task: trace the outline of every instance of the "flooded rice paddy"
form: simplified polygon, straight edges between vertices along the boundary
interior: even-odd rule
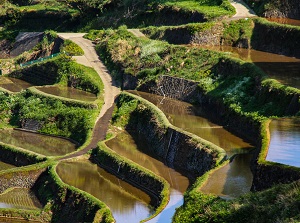
[[[146,154],[142,151],[147,151],[147,148],[144,148],[145,144],[142,149],[140,146],[143,142],[136,142],[129,133],[124,131],[120,133],[114,138],[106,143],[109,148],[110,148],[120,155],[127,158],[140,165],[150,170],[158,175],[162,177],[169,182],[170,186],[170,201],[167,206],[163,211],[163,212],[149,222],[164,222],[166,223],[171,222],[171,219],[175,212],[175,208],[177,208],[183,204],[183,194],[189,186],[189,179],[185,176],[173,169],[165,165],[163,162],[156,159],[154,155],[152,156]]]
[[[67,98],[84,101],[92,102],[96,100],[97,98],[98,97],[94,94],[81,90],[74,88],[62,86],[55,85],[53,86],[47,86],[35,87],[39,90],[45,93],[50,94],[61,97]]]
[[[0,87],[12,92],[17,93],[15,92],[19,92],[32,86],[31,84],[27,82],[16,78],[6,77],[1,76],[0,79]]]
[[[279,23],[282,24],[297,26],[300,26],[300,20],[285,18],[266,18],[268,21],[273,22]]]
[[[17,130],[11,129],[0,129],[0,142],[1,142],[19,147],[39,154],[47,156],[58,156],[67,154],[75,151],[77,149],[77,145],[68,140],[62,138],[39,134],[31,132]]]
[[[254,148],[251,144],[238,137],[225,129],[224,127],[210,121],[209,119],[205,118],[207,116],[202,108],[194,106],[188,103],[148,93],[135,91],[128,91],[131,93],[138,95],[154,104],[155,105],[164,112],[171,124],[182,129],[194,134],[224,149],[228,156],[243,153],[247,153]]]
[[[77,160],[79,161],[67,162],[61,162],[57,167],[57,172],[61,179],[66,183],[89,193],[105,203],[109,207],[112,212],[114,217],[118,223],[126,222],[137,223],[151,215],[152,211],[149,207],[150,197],[142,191],[138,189],[110,174],[88,160]]]
[[[275,119],[271,121],[269,126],[270,136],[270,141],[268,153],[266,159],[267,161],[271,161],[293,166],[300,167],[300,117],[296,118],[289,118]]]

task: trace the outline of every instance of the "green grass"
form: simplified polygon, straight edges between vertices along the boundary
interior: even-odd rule
[[[227,201],[212,195],[207,195],[195,190],[190,191],[185,198],[185,204],[177,210],[176,214],[173,218],[173,223],[186,222],[206,222],[221,222],[242,223],[246,222],[253,223],[260,222],[264,223],[283,222],[298,222],[300,219],[299,209],[300,199],[299,195],[300,187],[299,182],[295,182],[287,185],[278,185],[263,192],[251,193],[244,195],[237,199]]]
[[[230,4],[227,0],[219,1],[213,0],[215,1],[187,1],[189,0],[181,1],[164,1],[160,1],[163,5],[170,6],[184,10],[195,12],[195,11],[205,15],[205,18],[210,19],[218,18],[219,17],[223,16],[227,16],[235,14],[235,10]]]

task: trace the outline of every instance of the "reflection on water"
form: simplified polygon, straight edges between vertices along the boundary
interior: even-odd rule
[[[209,141],[222,148],[226,151],[228,156],[231,156],[238,153],[246,153],[254,147],[242,139],[236,136],[229,132],[221,126],[211,122],[208,119],[204,118],[205,114],[201,108],[193,106],[191,104],[168,98],[164,98],[160,96],[143,92],[129,91],[142,97],[156,105],[160,109],[164,112],[168,119],[173,125],[183,129],[196,135],[208,141]]]
[[[12,92],[19,92],[23,90],[28,88],[28,87],[32,86],[31,84],[27,82],[16,78],[6,77],[1,76],[0,79],[0,87],[1,87]]]
[[[300,167],[300,118],[285,118],[281,119],[276,119],[271,121],[269,126],[270,134],[270,141],[268,153],[266,159],[267,161],[271,161],[280,163],[297,167]]]
[[[222,127],[211,122],[207,118],[203,118],[207,116],[201,108],[193,106],[187,103],[143,92],[129,91],[142,97],[151,102],[161,109],[166,115],[169,120],[173,125],[195,134],[213,143],[226,150],[227,154],[230,156],[236,155],[231,163],[217,170],[211,174],[208,180],[201,190],[205,193],[211,193],[230,198],[239,196],[250,191],[253,178],[250,168],[250,163],[252,156],[249,152],[254,148],[252,145],[244,141],[240,138],[232,134]]]
[[[24,209],[28,209],[30,210],[39,209],[43,208],[39,201],[35,195],[30,189],[24,188],[14,188],[11,190],[9,190],[0,195],[0,208],[5,208]]]
[[[284,24],[298,26],[300,26],[300,20],[285,18],[266,18],[268,21],[273,22]]]
[[[162,222],[166,223],[171,222],[171,219],[175,212],[175,208],[177,208],[183,204],[183,194],[189,186],[189,179],[173,169],[168,167],[158,160],[140,151],[136,143],[132,138],[131,135],[126,132],[120,133],[114,138],[106,143],[110,148],[120,155],[125,157],[133,161],[157,174],[161,176],[168,181],[171,187],[170,196],[170,201],[164,211],[155,218],[149,222]]]
[[[249,192],[251,188],[253,177],[252,173],[250,169],[250,163],[252,156],[251,154],[238,154],[232,162],[218,169],[211,174],[205,184],[202,186],[201,191],[205,193],[212,193],[220,196],[226,198],[233,198],[238,197],[243,194]]]
[[[61,162],[57,167],[57,172],[61,179],[66,183],[89,193],[105,203],[110,208],[117,223],[129,222],[136,223],[146,218],[152,214],[147,206],[150,202],[149,196],[140,190],[106,172],[95,164],[94,164],[87,160],[78,160],[80,161],[68,162]]]
[[[228,52],[230,55],[246,61],[252,62],[263,70],[266,74],[272,78],[277,80],[283,84],[297,88],[300,88],[300,59],[277,54],[260,51],[233,47],[227,46],[219,46],[221,47],[215,46],[217,47],[204,47],[208,49],[217,51]]]
[[[47,135],[43,135],[31,132],[9,129],[0,129],[0,141],[4,143],[16,146],[37,153],[47,156],[55,156],[64,155],[76,151],[76,145],[68,140],[60,138]]]
[[[96,95],[85,91],[74,88],[62,86],[58,86],[57,85],[53,86],[48,86],[36,87],[37,89],[46,93],[62,97],[78,100],[85,101],[93,102],[94,101],[97,99]]]

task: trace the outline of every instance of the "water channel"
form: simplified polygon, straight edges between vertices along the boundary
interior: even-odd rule
[[[269,126],[270,136],[270,140],[268,152],[266,159],[267,161],[271,161],[293,166],[300,167],[300,117],[296,118],[289,118],[275,119],[270,122]]]
[[[81,90],[74,88],[62,86],[54,85],[52,86],[47,86],[35,87],[39,90],[46,93],[62,97],[78,100],[92,102],[96,100],[97,98],[98,97],[94,94]]]
[[[0,141],[4,143],[16,146],[36,153],[47,156],[58,156],[67,154],[73,152],[77,149],[77,145],[70,141],[66,139],[47,135],[39,134],[31,132],[17,130],[11,129],[0,129]]]

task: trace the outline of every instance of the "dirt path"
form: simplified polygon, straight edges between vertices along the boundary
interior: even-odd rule
[[[111,120],[112,109],[115,97],[119,94],[120,90],[116,86],[106,68],[103,64],[99,59],[94,47],[95,45],[89,40],[83,38],[84,33],[58,33],[59,36],[64,39],[69,39],[76,43],[82,48],[84,52],[84,56],[78,56],[74,57],[78,63],[94,68],[101,78],[104,85],[104,104],[96,121],[96,124],[94,128],[93,135],[91,143],[82,150],[65,158],[75,157],[81,155],[85,153],[90,149],[96,147],[97,143],[105,138],[106,133],[108,126],[110,118]]]
[[[236,11],[236,14],[228,20],[237,20],[243,18],[248,18],[257,16],[253,10],[245,3],[241,0],[229,0],[232,6],[235,7]]]

